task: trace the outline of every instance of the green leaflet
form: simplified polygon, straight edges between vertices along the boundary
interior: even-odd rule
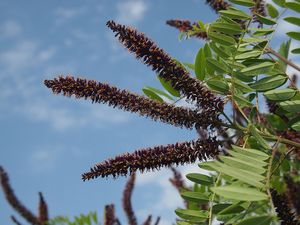
[[[289,112],[294,113],[300,112],[300,100],[296,100],[294,101],[286,101],[279,103],[280,107],[285,110]]]
[[[205,221],[208,217],[208,212],[205,211],[195,210],[181,209],[179,208],[175,210],[176,215],[183,219],[194,222],[200,222]]]
[[[233,150],[238,153],[252,158],[256,160],[264,161],[268,159],[269,159],[269,155],[261,151],[255,149],[243,148],[238,146],[232,145]],[[264,165],[266,165],[265,163]]]
[[[209,164],[210,167],[214,169],[214,170],[231,177],[235,178],[243,182],[255,187],[260,188],[264,187],[264,184],[259,181],[262,181],[266,178],[256,173],[251,172],[244,170],[239,169],[229,166],[224,163],[218,162],[219,161],[214,161],[214,162]]]
[[[225,94],[229,91],[229,87],[227,81],[222,78],[216,77],[214,77],[210,79],[206,82],[209,87],[214,90]]]
[[[252,224],[259,225],[270,225],[273,220],[274,216],[268,215],[265,215],[261,216],[257,216],[248,218],[236,224],[237,225],[254,225]]]
[[[273,89],[274,89],[283,85],[287,80],[288,79],[284,76],[278,75],[277,76],[265,77],[252,84],[249,86],[257,91],[261,92],[266,91]]]
[[[288,57],[290,49],[291,40],[290,40],[286,42],[283,42],[280,46],[278,53],[284,57],[284,58],[288,59]],[[287,64],[281,60],[279,60],[280,65],[280,69],[285,72],[287,67]]]
[[[253,1],[249,0],[228,0],[231,2],[235,4],[242,5],[242,6],[251,7],[255,5],[255,3]]]
[[[250,133],[254,136],[260,145],[265,149],[271,149],[270,145],[268,143],[258,132],[257,128],[253,125],[251,124],[249,127],[249,129]]]
[[[255,28],[251,29],[254,30],[253,36],[263,36],[268,35],[274,32],[276,30],[269,28]]]
[[[204,80],[206,73],[206,68],[205,70],[206,64],[206,62],[204,50],[203,48],[200,48],[197,54],[195,61],[195,71],[196,77],[200,80]]]
[[[271,126],[280,131],[283,131],[288,128],[287,124],[281,119],[282,118],[275,114],[270,114],[266,115],[267,120],[271,125]]]
[[[269,71],[274,67],[274,63],[272,62],[262,62],[264,63],[259,63],[255,65],[249,66],[245,68],[241,69],[240,73],[241,72],[246,75],[251,76],[255,76],[261,74],[263,74]]]
[[[295,25],[300,26],[300,18],[298,17],[288,17],[284,18],[284,20],[290,23]]]
[[[285,0],[272,0],[274,3],[281,7],[285,7]]]
[[[262,16],[258,14],[255,14],[258,20],[262,23],[268,25],[275,25],[276,23],[276,21],[272,19]]]
[[[166,90],[172,95],[176,97],[180,97],[180,95],[179,91],[175,90],[172,86],[170,82],[165,80],[165,79],[158,75],[157,77],[162,85],[165,89]]]
[[[156,92],[152,90],[147,87],[146,87],[142,89],[145,95],[149,97],[151,99],[156,100],[160,102],[163,102],[163,100]]]
[[[238,104],[242,107],[248,106],[251,107],[252,105],[252,103],[245,97],[241,95],[235,94],[233,97],[233,98],[237,103],[238,101]]]
[[[235,204],[231,204],[219,211],[221,212],[218,212],[218,215],[222,215],[231,214],[239,213],[245,210],[245,207],[244,209],[241,205],[240,207],[240,202],[239,202]]]
[[[243,83],[237,79],[233,79],[233,85],[244,93],[249,93],[254,91],[254,89],[253,89],[248,85]],[[232,82],[232,79],[228,78],[228,82]]]
[[[246,59],[259,57],[262,53],[261,51],[257,50],[254,50],[240,54],[235,57],[236,60],[244,60]]]
[[[215,22],[210,25],[210,29],[226,34],[231,35],[236,35],[241,33],[242,31],[241,27],[240,25],[227,23]]]
[[[251,19],[251,16],[250,16],[242,11],[233,7],[230,7],[226,10],[220,10],[219,12],[220,14],[228,17],[232,19],[236,19],[247,20]]]
[[[279,13],[277,9],[272,5],[270,4],[266,4],[267,10],[269,15],[273,18],[274,18],[278,17]]]
[[[231,54],[228,50],[223,47],[225,46],[217,46],[216,43],[212,42],[210,44],[210,48],[220,57],[225,59],[230,57],[231,55]]]
[[[293,39],[298,40],[300,41],[300,32],[287,32],[286,34]]]
[[[297,91],[293,89],[287,88],[283,89],[276,89],[265,92],[264,95],[267,99],[275,101],[281,101],[288,100],[295,96],[295,95]]]
[[[185,191],[181,193],[182,198],[188,201],[196,202],[200,204],[201,204],[209,202],[209,196],[206,194],[205,194],[198,192],[189,191]]]
[[[214,183],[213,178],[209,176],[203,174],[195,173],[191,173],[186,175],[187,179],[189,179],[189,180],[198,184],[207,185],[205,186],[212,185]]]
[[[261,167],[264,167],[268,165],[269,164],[260,158],[255,158],[246,154],[243,151],[243,153],[231,150],[228,151],[228,152],[231,156],[235,157],[244,161],[247,161],[252,164],[255,164]]]
[[[297,121],[291,125],[292,129],[297,130],[295,131],[300,131],[300,121]]]
[[[296,12],[300,13],[300,3],[296,2],[286,2],[285,6],[290,9]]]
[[[210,188],[213,192],[225,198],[230,199],[242,201],[259,201],[268,199],[268,198],[267,194],[264,193],[257,190],[258,189],[244,187],[240,186],[236,186],[230,185],[231,186],[226,186],[216,187]]]
[[[300,54],[300,48],[295,48],[297,49],[293,49],[291,52],[294,54]]]
[[[157,94],[158,95],[163,96],[171,100],[174,100],[171,96],[166,93],[165,92],[153,87],[146,86],[145,89],[147,89]]]
[[[235,39],[229,36],[215,32],[209,32],[208,35],[209,38],[213,41],[218,43],[222,45],[228,46],[235,45],[236,43]]]
[[[229,66],[224,63],[226,62],[221,62],[213,58],[207,58],[206,60],[207,66],[211,68],[213,70],[217,72],[225,74],[225,73],[229,73],[230,72],[230,68]]]
[[[230,166],[236,168],[243,170],[247,170],[247,171],[255,173],[262,174],[266,172],[266,169],[261,166],[255,165],[252,164],[248,162],[234,157],[224,156],[220,156],[220,159],[225,163],[228,165],[232,165]]]

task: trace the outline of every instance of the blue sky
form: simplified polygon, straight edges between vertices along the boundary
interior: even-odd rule
[[[204,42],[198,40],[178,41],[178,31],[165,25],[166,19],[177,18],[196,20],[200,19],[207,23],[215,18],[213,12],[200,0],[181,1],[138,0],[100,1],[31,1],[1,0],[0,5],[0,123],[1,130],[0,163],[9,173],[12,185],[22,202],[35,212],[37,211],[38,191],[42,191],[48,203],[51,217],[58,215],[71,216],[96,210],[102,216],[103,205],[110,203],[116,203],[118,215],[123,219],[123,213],[120,207],[121,195],[126,179],[99,179],[87,182],[81,182],[81,173],[85,172],[95,163],[124,152],[149,146],[193,139],[197,136],[195,132],[166,125],[101,105],[54,95],[43,85],[43,80],[62,74],[70,74],[109,83],[139,93],[145,85],[160,87],[154,73],[125,50],[115,39],[111,31],[105,27],[106,20],[113,19],[121,23],[133,25],[146,34],[174,57],[182,61],[193,62],[196,53]],[[168,224],[175,219],[174,209],[181,204],[181,199],[169,183],[170,172],[166,169],[156,173],[149,173],[137,176],[137,185],[134,192],[133,203],[141,223],[149,213],[163,217],[162,224]],[[0,193],[0,216],[3,224],[11,224],[9,216],[14,213]],[[196,170],[196,166],[180,168],[183,172]],[[281,31],[287,28],[283,25]]]

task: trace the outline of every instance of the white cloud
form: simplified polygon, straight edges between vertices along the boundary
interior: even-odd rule
[[[126,24],[135,24],[142,20],[148,8],[148,5],[142,0],[130,0],[126,1],[121,1],[121,2],[117,4],[117,8],[118,14],[116,19],[119,23]]]
[[[33,41],[26,41],[26,40],[21,42],[12,48],[4,52],[0,52],[0,66],[2,63],[6,70],[5,72],[8,73],[15,73],[38,65],[42,63],[51,59],[56,52],[56,50],[54,47],[50,47],[45,49],[41,49],[37,43]]]
[[[34,172],[42,173],[46,171],[50,171],[54,169],[58,159],[59,155],[59,150],[54,148],[51,148],[51,150],[49,149],[40,149],[32,153],[29,158],[29,163],[30,167],[34,170]]]
[[[13,37],[18,35],[22,32],[22,28],[20,24],[15,21],[11,20],[7,20],[9,21],[5,21],[0,27],[0,32],[2,37]]]
[[[55,12],[54,12],[57,19],[56,22],[58,24],[63,23],[70,20],[75,18],[76,17],[81,15],[86,12],[86,8],[83,7],[79,8],[61,8],[63,7],[56,9]]]

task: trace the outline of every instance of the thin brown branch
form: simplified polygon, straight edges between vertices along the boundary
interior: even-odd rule
[[[150,214],[144,222],[143,225],[151,225],[152,217]]]
[[[10,217],[13,222],[17,225],[23,225],[13,216]]]
[[[125,186],[125,188],[123,192],[123,197],[122,202],[124,211],[126,215],[127,219],[129,225],[137,225],[137,220],[133,209],[131,200],[132,194],[134,187],[136,176],[134,172],[130,177]]]
[[[46,202],[44,198],[42,193],[40,191],[39,193],[39,219],[41,223],[46,224],[46,223],[49,219],[48,212],[48,207]]]
[[[0,179],[2,188],[7,201],[16,212],[17,212],[26,220],[31,224],[34,225],[43,225],[39,220],[29,209],[24,206],[16,196],[9,182],[9,178],[7,173],[6,172],[3,167],[0,166]]]
[[[270,53],[282,61],[288,65],[292,67],[300,72],[300,67],[298,65],[287,59],[271,48],[269,47],[267,47],[265,51],[268,53]]]

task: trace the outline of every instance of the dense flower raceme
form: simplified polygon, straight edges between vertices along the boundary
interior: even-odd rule
[[[206,0],[206,2],[215,12],[219,12],[218,11],[227,9],[230,5],[229,3],[223,0]]]
[[[284,225],[300,225],[300,222],[297,222],[297,221],[294,214],[291,210],[288,204],[286,197],[279,195],[276,190],[273,189],[271,192],[273,202],[276,209],[277,215],[281,221],[281,224]]]
[[[266,16],[265,2],[264,0],[255,0],[255,6],[251,7],[251,11],[254,17],[254,21],[259,23],[260,25],[261,27],[262,25],[262,24],[257,18],[256,14],[258,14],[262,16]]]
[[[198,26],[197,22],[192,24],[189,20],[171,19],[173,20],[167,20],[166,23],[170,26],[177,28],[180,32],[188,32],[193,30],[193,26]],[[207,39],[207,33],[205,32],[197,32],[195,33],[194,33],[190,36],[196,36],[198,38],[203,39]]]
[[[128,223],[130,225],[136,225],[138,224],[137,221],[134,211],[132,207],[131,198],[134,187],[135,179],[135,174],[133,173],[130,177],[126,184],[123,194],[122,205],[123,203],[123,208],[127,217]]]
[[[137,32],[135,29],[118,24],[113,21],[108,21],[107,25],[112,31],[116,33],[115,35],[119,40],[129,51],[134,53],[138,59],[142,59],[143,62],[149,66],[155,71],[164,79],[171,82],[172,86],[186,96],[188,100],[195,101],[198,106],[205,109],[210,112],[211,115],[217,114],[223,110],[224,103],[223,100],[217,97],[201,83],[197,80],[191,77],[190,76],[187,70],[180,65],[152,41],[142,33]]]
[[[114,177],[121,175],[125,175],[133,173],[138,170],[142,172],[147,170],[151,170],[158,169],[162,167],[169,167],[173,165],[178,165],[186,163],[190,163],[194,162],[198,159],[201,160],[205,160],[212,157],[215,157],[219,152],[218,148],[221,143],[214,138],[208,138],[210,139],[186,142],[159,146],[138,150],[132,153],[127,153],[117,156],[116,157],[97,164],[88,172],[83,174],[82,177],[83,180],[87,180],[99,177],[106,177],[110,175]]]
[[[0,177],[1,185],[3,189],[4,194],[7,200],[12,207],[25,219],[31,224],[34,225],[44,225],[44,223],[39,220],[32,212],[23,205],[15,195],[13,190],[10,185],[8,176],[4,169],[0,166]],[[16,217],[12,217],[12,220],[18,222],[15,218]]]
[[[191,128],[200,126],[205,127],[209,125],[213,125],[218,120],[216,115],[211,115],[209,111],[201,110],[197,111],[182,107],[178,107],[165,103],[161,103],[155,100],[152,100],[146,97],[131,93],[125,90],[121,90],[115,87],[95,81],[78,78],[76,79],[70,76],[65,77],[59,77],[52,80],[47,80],[44,82],[47,87],[52,89],[55,94],[62,93],[67,96],[75,95],[76,98],[81,98],[90,99],[94,102],[101,103],[107,103],[111,106],[120,108],[126,111],[134,112],[147,117],[177,126]]]
[[[119,224],[118,220],[115,216],[115,208],[113,204],[109,204],[111,205],[106,205],[105,208],[105,218],[104,225],[117,225]]]

